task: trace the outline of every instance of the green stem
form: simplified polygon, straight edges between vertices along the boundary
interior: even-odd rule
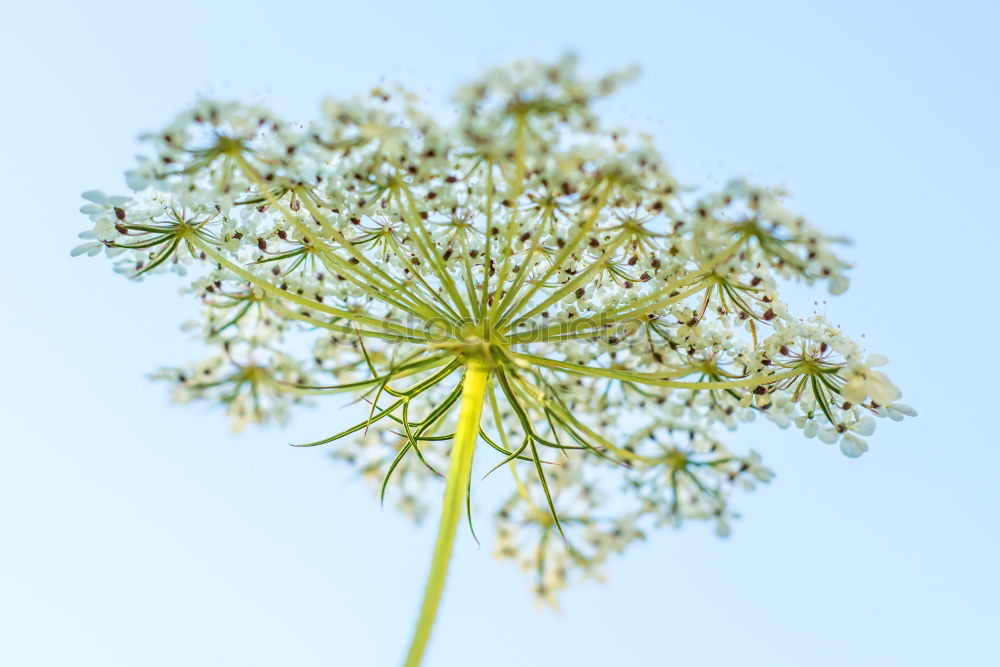
[[[471,472],[474,451],[490,373],[488,366],[480,361],[471,361],[467,367],[463,383],[461,403],[451,459],[447,474],[441,517],[431,567],[417,624],[405,662],[405,667],[419,667],[433,626],[443,591],[457,527],[464,509],[468,482]]]

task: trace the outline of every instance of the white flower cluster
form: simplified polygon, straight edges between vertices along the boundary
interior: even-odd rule
[[[838,243],[783,207],[782,193],[740,182],[701,196],[677,185],[651,141],[601,129],[591,104],[634,75],[630,70],[587,82],[570,57],[554,64],[520,63],[490,72],[458,93],[458,121],[446,126],[423,112],[413,94],[381,87],[361,98],[327,101],[319,120],[303,125],[285,123],[265,108],[202,100],[162,131],[148,136],[149,153],[127,176],[133,196],[84,193],[92,225],[74,254],[108,254],[117,270],[133,278],[167,272],[193,276],[184,291],[201,301],[200,316],[186,327],[216,349],[207,361],[158,374],[176,384],[177,399],[222,402],[236,425],[286,418],[289,407],[308,396],[349,391],[362,400],[369,414],[361,422],[314,445],[352,436],[335,450],[415,517],[423,512],[429,485],[448,468],[464,369],[472,361],[490,368],[477,457],[494,456],[494,471],[512,474],[514,492],[497,513],[497,553],[536,573],[535,591],[547,601],[576,574],[594,575],[606,558],[657,525],[707,518],[723,536],[730,531],[729,492],[771,480],[757,453],[732,454],[717,434],[761,415],[782,427],[794,426],[853,457],[865,452],[877,418],[914,415],[880,368],[885,358],[869,354],[820,317],[796,318],[777,295],[782,280],[824,281],[833,294],[847,289],[846,263],[834,252]]]

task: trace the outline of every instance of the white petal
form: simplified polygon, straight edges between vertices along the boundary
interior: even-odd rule
[[[877,371],[869,373],[868,380],[866,384],[869,396],[876,402],[882,405],[888,404],[900,397],[901,393],[899,389],[882,373]]]
[[[846,433],[840,443],[840,449],[847,457],[855,458],[866,452],[869,448],[866,442],[861,438],[851,433]]]
[[[847,291],[849,284],[849,279],[841,274],[835,274],[829,279],[828,286],[829,292],[834,295],[840,295]]]
[[[836,442],[840,435],[835,429],[831,428],[827,428],[822,430],[818,432],[818,438],[823,442],[827,444],[832,444]]]
[[[95,249],[98,253],[103,245],[102,243],[92,241],[77,246],[70,251],[71,257],[76,257],[85,253],[91,256],[96,255]]]
[[[856,434],[864,436],[869,436],[873,434],[876,428],[876,421],[870,416],[866,415],[859,420],[852,430]]]
[[[885,365],[888,363],[888,359],[884,356],[879,354],[873,354],[868,356],[867,361],[868,367],[875,367]]]
[[[125,177],[127,186],[136,191],[142,190],[149,185],[149,180],[146,174],[144,174],[137,170],[133,170],[126,172]]]
[[[859,375],[853,375],[847,382],[841,390],[841,396],[845,399],[853,403],[860,404],[864,404],[867,394],[864,379]]]
[[[765,483],[769,483],[774,477],[774,473],[771,469],[764,467],[759,467],[754,470],[754,476],[761,482]]]
[[[94,190],[90,190],[80,194],[83,198],[88,200],[97,204],[102,204],[106,205],[108,198],[102,191]]]
[[[99,204],[93,203],[89,203],[91,204],[86,204],[80,207],[79,211],[84,214],[89,216],[101,214],[107,210],[107,207]]]

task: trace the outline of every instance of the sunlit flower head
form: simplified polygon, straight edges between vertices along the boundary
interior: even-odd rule
[[[757,451],[735,452],[726,443],[726,433],[759,416],[833,445],[852,458],[866,451],[877,418],[914,415],[883,371],[884,358],[869,354],[821,316],[799,317],[778,296],[787,280],[822,283],[834,294],[846,290],[848,265],[838,254],[838,242],[784,207],[783,193],[736,180],[718,191],[703,192],[677,184],[650,139],[603,129],[592,107],[595,99],[612,94],[633,72],[617,72],[593,81],[580,77],[572,57],[553,64],[521,63],[488,72],[456,95],[457,120],[446,125],[425,112],[412,92],[383,86],[359,98],[328,100],[313,123],[288,123],[262,107],[203,100],[147,139],[148,153],[127,176],[131,197],[84,193],[92,228],[74,254],[104,252],[127,277],[177,273],[201,307],[186,328],[215,350],[206,360],[157,374],[175,384],[178,399],[225,403],[235,426],[283,418],[305,397],[346,392],[364,406],[357,423],[306,444],[336,443],[333,450],[408,513],[419,517],[440,495],[439,481],[452,466],[471,374],[475,374],[479,407],[471,413],[476,466],[492,476],[507,475],[509,495],[495,508],[496,554],[528,570],[539,598],[548,602],[574,578],[599,576],[604,561],[657,527],[704,519],[727,536],[735,516],[730,495],[773,479]],[[472,520],[472,453],[467,454],[460,501]]]

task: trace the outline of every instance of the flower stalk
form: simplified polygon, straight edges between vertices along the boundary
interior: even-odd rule
[[[474,360],[469,362],[464,375],[457,427],[447,475],[439,525],[431,566],[417,623],[405,662],[405,667],[418,667],[421,663],[434,623],[444,588],[458,524],[465,509],[475,446],[478,436],[481,418],[490,376],[489,366],[484,361]]]

